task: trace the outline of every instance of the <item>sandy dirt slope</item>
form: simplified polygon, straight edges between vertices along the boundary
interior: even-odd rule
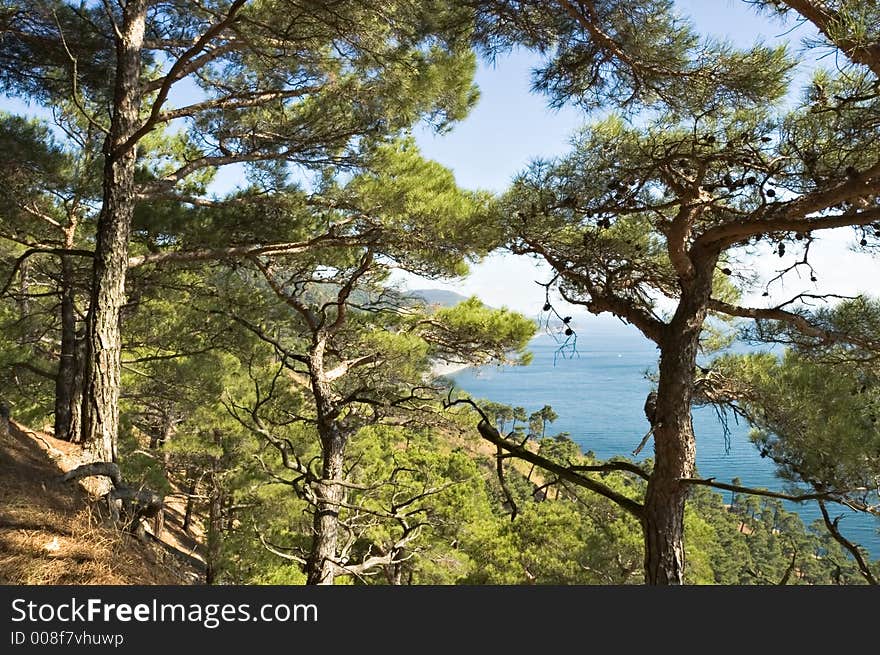
[[[90,495],[86,487],[76,483],[61,483],[60,475],[81,463],[81,450],[77,445],[55,439],[47,434],[33,431],[13,422],[7,434],[0,430],[0,584],[123,584],[194,584],[203,579],[196,544],[178,529],[179,522],[173,509],[166,519],[166,529],[162,543],[141,541],[109,524],[104,518],[103,504]]]

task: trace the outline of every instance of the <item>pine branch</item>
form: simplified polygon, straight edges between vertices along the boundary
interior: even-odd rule
[[[839,529],[840,516],[832,520],[829,515],[824,502],[820,499],[818,503],[825,524],[833,538],[849,552],[850,552],[856,561],[861,573],[868,583],[872,585],[878,585],[878,581],[871,571],[860,550],[857,546],[843,536]]]
[[[610,500],[637,518],[641,519],[644,506],[603,484],[586,476],[580,475],[577,471],[534,453],[505,438],[494,428],[485,412],[471,399],[464,398],[452,401],[446,400],[443,407],[448,408],[456,405],[467,404],[477,411],[482,419],[477,426],[478,432],[483,438],[504,450],[512,456],[527,461],[555,474],[560,478],[587,489]]]
[[[858,345],[868,350],[872,350],[878,348],[878,342],[861,339],[850,334],[824,329],[811,322],[803,315],[782,309],[787,303],[771,308],[760,308],[736,306],[716,299],[710,299],[708,306],[710,310],[732,316],[746,318],[778,321],[789,324],[806,336],[817,338],[826,343],[837,343]]]

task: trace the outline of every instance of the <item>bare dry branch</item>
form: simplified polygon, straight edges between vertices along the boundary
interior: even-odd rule
[[[849,552],[851,553],[855,560],[862,575],[870,585],[878,585],[878,581],[865,560],[858,546],[857,546],[843,536],[839,529],[839,525],[840,516],[833,520],[830,517],[824,502],[820,499],[818,503],[826,527],[834,539]]]
[[[615,491],[606,485],[578,473],[567,466],[562,465],[532,452],[505,438],[492,426],[491,422],[481,408],[470,399],[459,399],[452,401],[446,401],[443,406],[448,407],[461,404],[467,404],[476,410],[482,418],[477,427],[478,431],[483,438],[501,448],[511,455],[534,464],[557,475],[561,479],[565,480],[594,492],[612,501],[637,518],[641,518],[643,511],[643,505]]]

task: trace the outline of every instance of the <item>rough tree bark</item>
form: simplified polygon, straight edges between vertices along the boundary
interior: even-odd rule
[[[76,430],[80,427],[80,406],[82,402],[82,383],[81,360],[79,354],[75,308],[74,265],[72,257],[68,255],[61,255],[61,351],[55,386],[54,432],[56,438],[76,442],[80,436]]]
[[[103,201],[98,221],[91,294],[87,320],[84,389],[82,409],[82,439],[98,460],[117,461],[117,447],[121,341],[119,318],[125,299],[125,282],[128,263],[129,239],[135,202],[134,180],[136,149],[129,141],[138,128],[141,99],[140,74],[148,0],[129,0],[124,6],[122,19],[116,39],[116,65],[113,108],[109,133],[104,144]]]
[[[10,423],[10,408],[0,399],[0,437],[5,437],[9,435]]]
[[[210,586],[216,582],[217,577],[221,546],[222,514],[222,503],[220,491],[212,486],[209,502],[208,524],[207,528],[206,568],[205,583]]]
[[[385,577],[389,584],[395,586],[401,586],[405,584],[404,575],[406,572],[405,561],[400,561],[405,559],[407,554],[405,549],[401,549],[397,554],[397,560],[384,566]],[[411,579],[412,573],[410,569],[409,573]]]
[[[71,399],[71,411],[69,433],[73,442],[82,443],[82,411],[85,367],[86,349],[86,344],[84,326],[81,326],[76,335],[76,340],[75,345],[76,349],[75,362],[76,363],[72,385],[73,391]]]
[[[335,579],[340,507],[344,499],[345,488],[336,482],[344,477],[344,459],[346,439],[340,430],[336,420],[337,411],[332,401],[332,391],[325,371],[324,358],[327,337],[319,331],[314,340],[309,356],[309,369],[313,392],[316,403],[317,427],[322,449],[322,477],[316,488],[317,499],[313,521],[313,538],[306,568],[307,584],[314,585],[320,584],[332,585]]]
[[[158,430],[152,431],[149,444],[149,449],[154,450],[165,445],[169,442],[173,435],[177,425],[173,414],[173,410],[169,408],[163,411],[162,420]]]
[[[712,279],[715,257],[696,265],[692,280],[682,280],[682,294],[675,314],[664,330],[660,344],[660,362],[654,426],[655,465],[647,486],[642,523],[645,545],[645,583],[654,585],[683,584],[685,562],[684,549],[684,510],[689,488],[679,480],[694,477],[696,447],[691,414],[699,340],[712,290]]]
[[[194,496],[197,489],[199,479],[195,472],[187,471],[187,477],[189,481],[187,488],[187,496],[182,527],[185,533],[189,535],[191,531],[191,525],[195,501]]]
[[[164,509],[164,500],[162,496],[148,489],[132,487],[125,483],[117,464],[112,462],[94,462],[78,466],[60,477],[63,483],[86,477],[100,477],[107,478],[109,489],[105,495],[113,520],[122,522],[129,531],[142,537],[143,532],[140,520],[144,518],[156,518]]]
[[[344,499],[344,488],[334,481],[341,479],[344,473],[343,467],[344,459],[345,439],[335,430],[331,430],[336,434],[322,434],[321,439],[323,454],[322,477],[316,491],[318,497],[313,522],[313,536],[307,568],[307,584],[333,584],[336,573],[336,566],[335,562],[337,554],[339,525],[339,508]]]
[[[214,444],[221,448],[221,453],[213,457],[211,466],[209,488],[208,518],[206,540],[206,584],[210,585],[216,582],[221,557],[223,530],[222,516],[223,504],[223,487],[221,477],[224,464],[222,452],[222,433],[218,430],[214,430]]]

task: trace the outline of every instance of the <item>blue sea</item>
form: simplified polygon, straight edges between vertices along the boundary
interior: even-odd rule
[[[624,326],[600,324],[578,330],[576,348],[560,349],[559,336],[546,333],[539,334],[529,345],[535,358],[529,366],[491,366],[464,370],[449,376],[456,386],[476,397],[525,408],[529,414],[547,404],[552,406],[560,417],[548,427],[548,435],[566,432],[586,451],[592,451],[598,457],[629,456],[650,428],[643,412],[644,401],[653,384],[646,375],[656,372],[658,350],[638,333]],[[738,476],[744,485],[786,491],[786,482],[776,476],[774,462],[762,457],[749,439],[749,426],[730,417],[728,424],[731,433],[726,441],[722,424],[712,407],[694,409],[698,475],[728,482]],[[880,558],[880,519],[841,509],[837,514],[847,514],[840,524],[843,534],[868,550],[873,558]],[[807,526],[822,518],[815,503],[787,503],[786,508],[798,512]],[[638,459],[653,455],[653,442],[649,441]]]

